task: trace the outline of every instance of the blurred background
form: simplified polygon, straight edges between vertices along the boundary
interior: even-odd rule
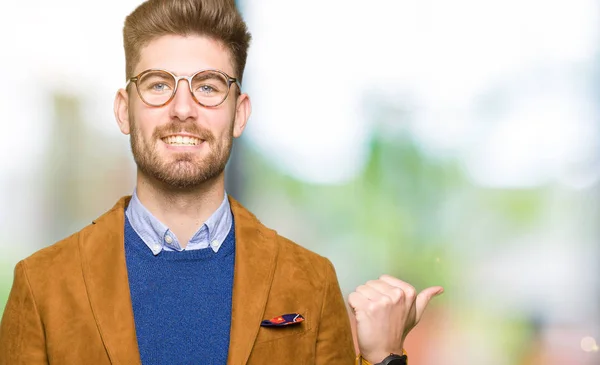
[[[600,338],[599,202],[600,194],[600,4],[593,0],[422,0],[324,1],[240,0],[239,5],[254,37],[243,83],[253,102],[253,113],[246,133],[237,143],[228,170],[228,190],[272,229],[333,260],[345,296],[363,282],[388,272],[420,288],[442,284],[447,292],[433,301],[424,320],[411,335],[406,346],[414,365],[507,365],[600,364],[597,342]],[[8,296],[16,262],[84,227],[134,188],[135,170],[127,138],[119,133],[112,113],[115,91],[125,84],[121,31],[124,19],[141,1],[137,0],[107,0],[100,2],[34,0],[5,4],[0,14],[0,66],[4,71],[0,99],[1,122],[0,151],[0,314]]]

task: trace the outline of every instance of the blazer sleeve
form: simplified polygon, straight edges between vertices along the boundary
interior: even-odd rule
[[[348,314],[334,268],[330,261],[326,260],[327,264],[326,279],[326,285],[318,329],[316,348],[316,365],[351,365],[355,363],[356,358]]]
[[[0,325],[0,365],[37,365],[48,364],[43,326],[35,301],[27,275],[25,262],[21,261],[16,266],[14,272],[14,280]]]

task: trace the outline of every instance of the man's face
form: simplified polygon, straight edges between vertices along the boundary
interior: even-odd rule
[[[182,189],[195,187],[222,174],[230,154],[233,137],[239,137],[244,129],[249,112],[249,100],[245,93],[236,98],[237,85],[232,84],[227,98],[221,105],[214,107],[205,107],[198,104],[193,98],[186,80],[181,80],[174,97],[169,104],[161,107],[154,107],[146,105],[137,94],[136,85],[130,85],[128,94],[121,90],[117,95],[115,110],[121,130],[126,134],[131,133],[130,140],[134,159],[141,173],[173,188]],[[229,52],[218,42],[205,37],[195,36],[184,37],[168,35],[155,39],[141,50],[140,61],[135,70],[134,75],[148,69],[163,69],[178,75],[191,75],[197,71],[207,69],[221,70],[231,76],[236,77]]]

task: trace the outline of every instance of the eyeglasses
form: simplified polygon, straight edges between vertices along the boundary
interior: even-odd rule
[[[232,84],[236,83],[241,90],[241,85],[238,80],[219,70],[202,70],[197,72],[190,76],[177,76],[168,71],[159,69],[149,69],[128,80],[126,87],[131,83],[135,83],[138,94],[143,102],[149,106],[158,107],[164,106],[172,100],[176,93],[179,81],[183,79],[188,81],[189,89],[195,101],[199,104],[206,107],[214,107],[223,103],[227,97]]]

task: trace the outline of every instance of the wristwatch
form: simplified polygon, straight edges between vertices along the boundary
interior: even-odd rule
[[[404,355],[391,354],[387,357],[381,362],[374,365],[407,365],[407,357],[408,356]]]
[[[408,365],[408,359],[406,351],[403,348],[402,355],[398,355],[392,353],[381,362],[374,365]],[[362,354],[359,354],[356,359],[355,365],[373,365],[362,357]]]

